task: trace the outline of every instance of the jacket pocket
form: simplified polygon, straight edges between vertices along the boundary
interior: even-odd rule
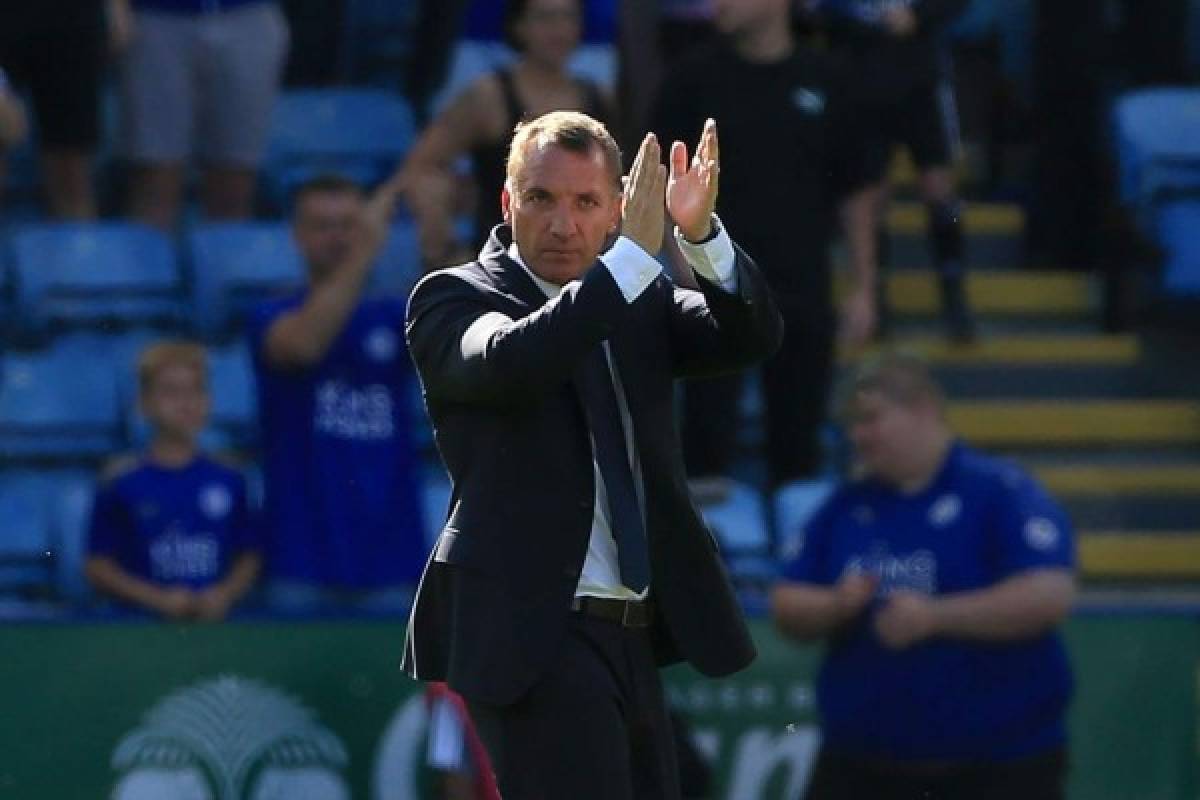
[[[434,561],[473,568],[489,574],[494,574],[501,568],[498,559],[474,537],[464,535],[454,528],[446,527],[441,534],[435,546]]]

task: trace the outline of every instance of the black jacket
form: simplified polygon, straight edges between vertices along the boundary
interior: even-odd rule
[[[692,503],[687,489],[674,408],[674,378],[736,371],[766,357],[778,347],[783,325],[764,282],[751,260],[738,250],[738,291],[735,295],[707,285],[702,292],[675,288],[662,274],[630,305],[608,271],[600,262],[549,301],[526,272],[506,255],[512,231],[498,226],[477,262],[432,273],[416,285],[409,302],[406,331],[438,447],[454,486],[444,530],[424,573],[409,624],[404,657],[404,670],[418,679],[443,680],[471,700],[500,705],[514,701],[537,680],[559,650],[589,541],[594,503],[592,452],[582,404],[571,375],[586,353],[607,339],[624,388],[642,470],[656,618],[656,646],[661,664],[686,659],[703,673],[722,676],[747,666],[755,651],[712,537]]]

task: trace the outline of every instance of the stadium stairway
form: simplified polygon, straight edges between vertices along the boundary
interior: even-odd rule
[[[1187,346],[1159,334],[1099,334],[1101,287],[1093,276],[1080,272],[1019,269],[1025,220],[1019,206],[972,204],[965,211],[970,276],[968,292],[980,324],[980,339],[969,345],[951,345],[941,334],[935,276],[926,268],[925,209],[918,203],[897,201],[888,215],[893,267],[886,280],[893,321],[890,344],[925,354],[948,391],[950,422],[966,440],[993,452],[1008,454],[1033,471],[1068,509],[1079,533],[1080,569],[1091,587],[1178,586],[1200,582],[1200,370]]]

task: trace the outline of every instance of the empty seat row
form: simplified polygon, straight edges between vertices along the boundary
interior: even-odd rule
[[[143,225],[113,222],[36,224],[22,227],[11,235],[0,291],[12,307],[0,315],[13,321],[16,335],[39,338],[56,329],[105,325],[188,327],[205,337],[219,337],[237,327],[248,307],[268,297],[300,288],[304,281],[304,268],[287,223],[273,222],[199,224],[188,231],[178,249],[167,235]],[[376,264],[370,291],[405,293],[421,272],[416,232],[410,222],[396,222]]]

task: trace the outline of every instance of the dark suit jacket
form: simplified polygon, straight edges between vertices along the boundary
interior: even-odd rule
[[[702,291],[675,288],[662,274],[630,305],[608,271],[600,262],[550,301],[521,267],[506,256],[511,229],[497,227],[477,262],[431,273],[416,286],[409,301],[406,331],[438,447],[454,486],[444,530],[424,573],[410,619],[404,657],[405,671],[418,679],[443,680],[471,700],[498,705],[513,702],[539,678],[559,650],[590,537],[595,493],[591,441],[572,373],[587,352],[608,339],[624,390],[641,464],[656,616],[654,631],[660,664],[686,659],[706,675],[724,675],[747,666],[756,654],[713,539],[692,503],[687,488],[674,409],[674,378],[717,374],[743,368],[771,354],[781,341],[782,323],[764,281],[749,258],[737,251],[738,291],[730,294],[700,279]]]

